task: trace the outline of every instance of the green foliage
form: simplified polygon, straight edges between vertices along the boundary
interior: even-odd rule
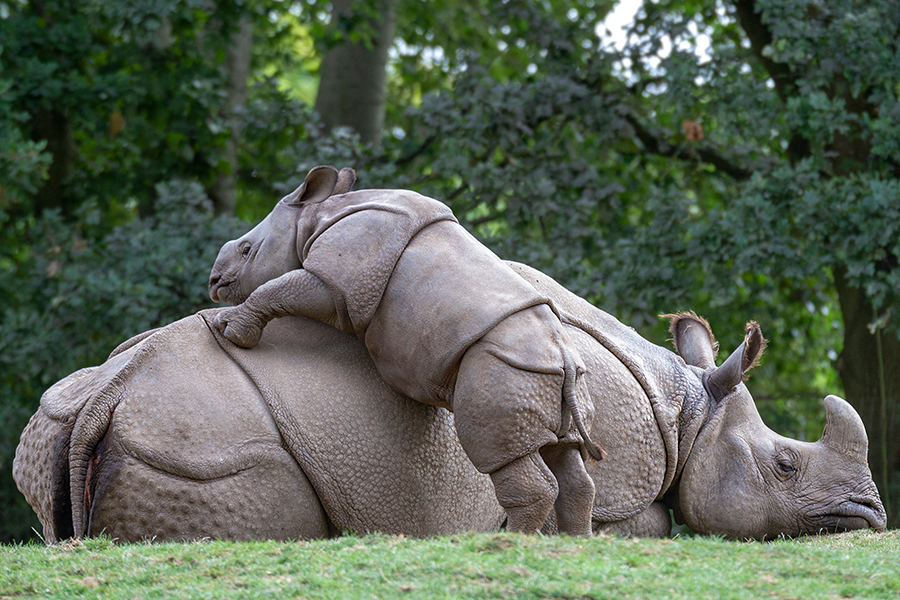
[[[537,266],[663,344],[665,327],[656,315],[692,308],[710,318],[728,350],[737,346],[746,320],[758,319],[774,341],[769,364],[753,376],[752,390],[763,399],[763,414],[786,434],[813,439],[821,433],[821,397],[839,387],[831,365],[839,345],[836,301],[822,272],[830,247],[818,254],[805,251],[809,243],[794,239],[798,230],[808,234],[810,223],[793,220],[782,224],[783,207],[760,197],[770,180],[763,173],[743,184],[692,154],[691,142],[674,134],[683,121],[705,115],[716,92],[679,83],[704,76],[723,86],[738,105],[731,110],[716,105],[716,122],[731,135],[720,144],[733,149],[729,159],[769,173],[777,164],[770,155],[780,145],[765,135],[757,146],[759,125],[747,117],[769,114],[759,108],[759,100],[777,100],[761,74],[752,69],[746,82],[735,80],[741,45],[729,42],[715,69],[687,51],[650,66],[661,42],[629,49],[636,74],[659,83],[630,86],[609,74],[617,68],[613,57],[597,51],[594,30],[602,13],[585,2],[576,25],[550,9],[495,6],[490,22],[507,34],[503,42],[536,60],[533,72],[517,68],[498,71],[492,55],[456,55],[452,88],[423,95],[421,105],[409,108],[398,125],[406,136],[387,145],[385,152],[400,167],[395,179],[451,204],[458,215],[502,256]],[[657,12],[638,26],[662,39],[665,35],[692,38],[685,18]],[[633,135],[635,125],[653,128],[659,144],[648,151],[646,139]],[[734,22],[718,25],[712,11],[705,17],[721,29],[721,38],[730,39],[737,33]],[[659,149],[665,144],[683,152],[678,163]],[[791,267],[798,247],[803,249],[806,269]],[[544,52],[547,31],[557,40],[553,52]],[[719,144],[693,143],[715,153]],[[651,110],[656,123],[648,123],[642,115]],[[776,181],[792,182],[793,172]],[[797,219],[813,220],[810,211]]]
[[[732,241],[738,267],[744,271],[761,270],[771,272],[779,268],[782,275],[792,281],[806,283],[806,291],[822,294],[828,282],[819,277],[823,269],[845,266],[852,285],[863,289],[873,306],[881,314],[872,327],[897,326],[890,318],[899,301],[897,291],[900,287],[900,270],[895,268],[900,249],[900,180],[869,173],[823,180],[809,159],[794,166],[784,166],[769,173],[767,179],[756,178],[745,188],[746,192],[721,214],[722,226],[738,232],[742,224],[752,223],[754,227]],[[803,301],[815,301],[811,296]]]
[[[26,139],[19,128],[20,123],[27,119],[27,114],[16,109],[17,100],[13,90],[14,84],[4,72],[0,71],[0,182],[0,209],[21,202],[23,198],[35,193],[47,175],[47,170],[51,161],[50,155],[45,152],[46,144],[44,140],[36,141]],[[0,45],[0,60],[5,49]]]
[[[207,187],[228,165],[223,162],[222,147],[231,134],[223,114],[227,74],[221,65],[238,15],[248,13],[262,24],[268,23],[261,3],[203,2],[192,0],[161,2],[140,0],[117,2],[46,0],[42,2],[15,2],[0,23],[0,38],[6,43],[0,62],[9,90],[4,93],[18,118],[12,122],[22,138],[53,139],[54,155],[63,171],[54,175],[62,186],[60,196],[44,200],[45,205],[73,209],[88,199],[97,202],[103,209],[137,200],[145,211],[151,210],[157,182],[178,177],[197,180]],[[25,205],[17,212],[31,212],[36,206]]]
[[[134,598],[228,598],[239,597],[368,598],[589,598],[593,599],[670,598],[884,598],[893,596],[900,582],[895,559],[900,546],[897,534],[859,533],[766,543],[743,543],[713,539],[635,540],[603,536],[590,539],[561,536],[531,536],[504,534],[466,534],[420,540],[380,535],[297,542],[207,542],[187,544],[115,544],[103,539],[45,547],[34,545],[0,547],[0,561],[9,567],[0,572],[0,594],[15,596]]]

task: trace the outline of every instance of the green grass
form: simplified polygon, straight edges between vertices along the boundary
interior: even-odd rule
[[[0,598],[225,598],[504,598],[550,599],[705,598],[900,598],[900,530],[884,534],[854,533],[795,541],[745,543],[706,538],[680,538],[668,540],[632,540],[607,537],[588,539],[497,534],[464,534],[440,538],[414,539],[378,535],[296,543],[256,542],[204,542],[180,544],[116,544],[104,539],[45,547],[37,545],[0,546]]]

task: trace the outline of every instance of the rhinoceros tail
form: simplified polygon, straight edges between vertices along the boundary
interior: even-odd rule
[[[96,369],[97,379],[75,420],[69,443],[69,483],[73,536],[77,539],[85,537],[89,531],[89,523],[91,508],[91,484],[98,455],[98,448],[106,435],[116,409],[125,395],[127,382],[155,350],[153,343],[140,343],[115,356]],[[147,336],[140,341],[151,338]]]
[[[601,447],[592,441],[584,424],[576,392],[578,373],[574,360],[565,344],[560,345],[562,353],[564,370],[563,399],[568,407],[577,429],[582,437],[585,449],[590,457],[597,461],[603,460],[606,454]],[[589,393],[585,386],[585,394]]]

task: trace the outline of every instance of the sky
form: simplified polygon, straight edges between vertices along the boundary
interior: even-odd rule
[[[621,0],[609,14],[604,22],[604,27],[600,28],[597,33],[605,42],[611,42],[616,49],[621,49],[625,46],[626,40],[624,29],[632,23],[636,14],[642,5],[643,0]]]
[[[633,23],[636,15],[643,5],[644,0],[620,0],[607,17],[602,25],[598,26],[596,32],[607,48],[611,46],[615,50],[623,51],[628,40],[625,29]],[[678,43],[683,50],[693,51],[702,63],[709,59],[710,39],[706,34],[699,33],[696,21],[690,21],[687,27],[689,32],[695,36],[693,43],[689,43],[683,40]],[[672,40],[664,36],[661,40],[661,46],[656,56],[647,58],[647,64],[654,69],[670,54],[672,47]],[[630,72],[630,62],[627,58],[622,61],[622,74],[627,78]]]

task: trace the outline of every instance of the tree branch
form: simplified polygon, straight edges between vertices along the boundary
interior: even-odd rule
[[[486,215],[470,221],[468,223],[471,227],[475,228],[486,223],[500,219],[505,217],[505,211],[499,211],[499,212]]]
[[[737,10],[740,24],[750,42],[752,52],[773,79],[779,98],[784,102],[791,96],[795,89],[794,83],[796,76],[788,64],[774,61],[770,58],[764,55],[764,49],[773,42],[773,37],[767,25],[762,21],[761,14],[757,10],[755,0],[736,0],[734,4]]]
[[[775,86],[775,90],[783,103],[796,92],[795,82],[797,75],[788,64],[774,61],[764,54],[764,49],[773,42],[772,34],[768,27],[762,20],[761,14],[757,9],[755,0],[735,0],[734,4],[737,10],[740,24],[751,44],[751,51],[763,67],[770,74]],[[803,136],[795,132],[790,138],[786,152],[791,161],[795,162],[811,155],[811,147],[809,141]]]
[[[744,181],[752,175],[753,171],[733,163],[717,151],[707,145],[699,146],[676,146],[667,141],[660,132],[653,131],[643,125],[629,108],[621,112],[623,117],[632,127],[635,134],[649,152],[661,156],[677,158],[692,163],[705,163],[713,165],[716,169],[725,173],[737,181]]]
[[[438,138],[436,133],[427,137],[419,146],[409,153],[396,159],[394,162],[397,166],[403,166],[410,162],[426,151],[431,144]]]

